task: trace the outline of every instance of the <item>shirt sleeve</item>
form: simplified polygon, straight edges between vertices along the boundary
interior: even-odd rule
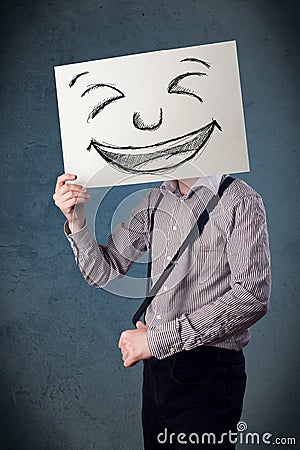
[[[88,224],[85,224],[82,229],[74,233],[70,233],[67,221],[65,224],[64,231],[74,253],[76,263],[84,278],[90,285],[98,288],[102,288],[111,280],[122,277],[129,269],[132,263],[141,256],[148,247],[149,235],[148,229],[149,201],[149,193],[140,202],[138,206],[131,211],[128,221],[119,224],[110,235],[106,245],[98,244]]]
[[[173,353],[185,350],[189,350],[200,345],[213,345],[219,343],[236,334],[248,328],[260,319],[268,311],[271,287],[270,258],[268,235],[265,210],[260,196],[252,195],[241,200],[233,208],[229,233],[226,250],[231,273],[231,285],[227,292],[210,303],[189,314],[185,314],[173,320],[148,330],[148,339],[150,350],[155,357],[161,359]]]

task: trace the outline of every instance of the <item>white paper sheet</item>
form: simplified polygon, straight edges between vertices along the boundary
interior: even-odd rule
[[[172,178],[177,179],[249,171],[249,165],[236,46],[235,41],[173,49],[72,64],[55,67],[55,73],[65,172],[75,173],[78,177],[76,183],[91,187],[158,181]]]

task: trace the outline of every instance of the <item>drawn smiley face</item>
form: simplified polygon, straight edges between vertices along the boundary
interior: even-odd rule
[[[138,130],[144,133],[152,133],[154,138],[152,144],[141,146],[132,145],[122,146],[104,142],[91,137],[87,150],[91,152],[92,148],[113,168],[122,172],[138,174],[164,174],[172,171],[187,161],[199,156],[204,149],[215,129],[223,131],[218,122],[214,119],[199,128],[169,139],[161,140],[155,140],[155,132],[160,129],[164,121],[164,109],[158,105],[159,113],[156,121],[151,123],[145,121],[140,111],[134,111],[132,115],[132,125]],[[95,101],[86,118],[87,123],[91,124],[101,117],[101,112],[114,103],[126,100],[127,96],[121,89],[113,84],[99,82],[86,85],[81,95],[82,101],[93,96]],[[176,76],[167,84],[166,89],[167,94],[173,94],[184,95],[192,97],[201,105],[204,101],[202,97],[192,89],[185,85],[186,79],[207,77],[210,67],[209,63],[199,58],[189,57],[180,60],[181,63],[193,63],[201,66],[201,71],[187,71]],[[71,89],[79,80],[83,82],[90,71],[84,71],[75,75],[68,85]]]

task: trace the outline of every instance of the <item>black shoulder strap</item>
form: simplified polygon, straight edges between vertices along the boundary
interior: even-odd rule
[[[147,284],[147,296],[134,315],[132,321],[135,326],[165,282],[168,277],[174,268],[176,263],[187,247],[196,237],[200,235],[209,219],[209,214],[215,207],[227,188],[234,180],[232,176],[227,176],[220,185],[217,194],[212,197],[202,214],[199,217],[196,223],[176,253],[152,288],[150,290],[151,268],[151,255],[148,263]],[[154,220],[154,213],[162,197],[159,197],[151,214],[150,227],[150,236],[153,230]]]
[[[151,212],[151,214],[149,222],[149,254],[148,258],[147,275],[146,293],[150,292],[151,274],[151,270],[152,264],[151,266],[152,256],[152,234],[154,226],[154,216],[155,212],[163,197],[163,193],[161,191],[156,202]]]

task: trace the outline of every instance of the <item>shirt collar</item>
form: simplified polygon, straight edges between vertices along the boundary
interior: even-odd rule
[[[220,182],[223,176],[222,173],[221,175],[217,175],[204,177],[199,177],[196,181],[192,186],[187,196],[189,196],[191,192],[191,191],[195,191],[199,188],[204,186],[211,190],[214,194],[217,194],[219,188]],[[164,182],[163,182],[161,186],[161,189],[170,191],[170,192],[174,193],[179,192],[179,190],[177,180],[168,180]]]

